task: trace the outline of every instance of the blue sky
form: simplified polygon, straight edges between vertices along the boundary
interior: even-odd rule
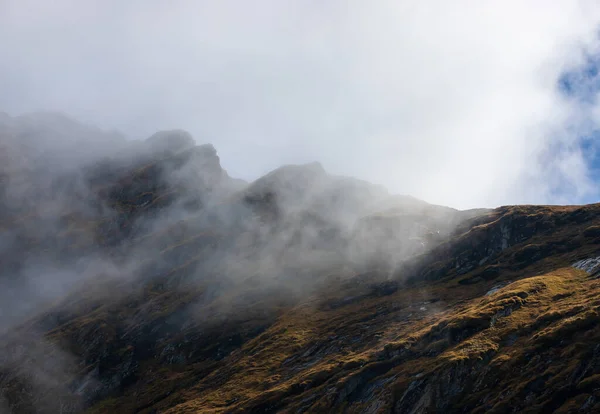
[[[599,103],[600,83],[600,55],[591,55],[587,54],[582,64],[577,67],[562,74],[558,81],[558,88],[561,94],[572,103],[581,117],[580,123],[585,132],[579,136],[577,141],[588,167],[588,172],[596,187],[596,191],[577,201],[583,203],[600,202],[600,127],[595,109]],[[578,134],[577,128],[575,128],[572,134]]]

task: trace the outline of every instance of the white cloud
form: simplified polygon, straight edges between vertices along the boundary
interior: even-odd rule
[[[225,167],[234,175],[252,178],[284,163],[320,160],[330,172],[355,176],[388,186],[390,190],[457,207],[489,206],[525,202],[578,202],[598,188],[589,178],[583,157],[575,142],[582,115],[575,112],[579,109],[559,95],[555,84],[561,73],[582,63],[583,51],[596,52],[600,6],[591,1],[520,2],[314,1],[227,1],[215,2],[193,1],[66,1],[21,0],[0,2],[0,91],[0,109],[13,113],[42,109],[61,110],[105,127],[117,127],[139,138],[162,128],[187,128],[201,142],[211,141],[218,149]],[[543,159],[549,147],[565,150]]]

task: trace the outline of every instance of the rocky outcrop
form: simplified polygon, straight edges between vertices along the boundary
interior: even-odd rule
[[[592,276],[597,275],[600,271],[600,256],[595,258],[584,259],[574,263],[572,267],[583,270]]]

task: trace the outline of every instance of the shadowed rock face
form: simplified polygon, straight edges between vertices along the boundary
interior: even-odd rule
[[[10,150],[9,162],[1,163],[0,264],[0,408],[20,413],[289,412],[409,413],[496,412],[599,412],[600,286],[594,267],[600,252],[599,206],[508,206],[493,210],[459,211],[392,194],[379,187],[354,179],[331,176],[318,164],[284,166],[249,184],[233,179],[222,168],[214,146],[197,144],[185,131],[163,131],[146,140],[101,149],[100,156],[54,170],[52,162],[40,162],[16,138],[26,132],[42,143],[46,127],[70,145],[74,136],[100,143],[103,133],[55,116],[12,118],[0,115],[0,145]]]

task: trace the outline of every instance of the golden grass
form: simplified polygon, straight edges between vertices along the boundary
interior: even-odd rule
[[[389,297],[369,299],[333,310],[322,310],[314,300],[291,308],[281,308],[280,316],[261,334],[245,343],[226,358],[226,363],[198,378],[194,365],[177,372],[172,370],[162,372],[167,379],[159,381],[155,393],[164,396],[153,406],[161,411],[172,414],[241,412],[265,404],[276,404],[299,393],[304,396],[315,392],[315,412],[328,406],[322,394],[325,389],[340,389],[371,370],[381,369],[382,375],[397,376],[395,388],[402,392],[416,376],[441,378],[439,373],[461,364],[490,364],[497,376],[521,365],[526,354],[542,347],[553,347],[566,335],[579,335],[584,329],[594,329],[597,324],[597,307],[600,303],[600,282],[591,279],[583,272],[570,268],[563,268],[546,274],[524,278],[509,284],[488,296],[463,297],[448,289],[448,282],[442,282],[428,292],[439,297],[432,312],[418,314],[419,304],[427,293],[416,288],[401,290]],[[93,413],[107,413],[127,401],[133,412],[139,393],[119,400],[108,400],[94,407]],[[502,379],[513,393],[526,392],[527,382],[510,376]],[[391,302],[403,303],[388,316],[379,318],[372,316]],[[586,377],[579,386],[586,390],[598,382],[597,377]],[[575,362],[581,349],[575,347],[564,349]],[[572,364],[558,367],[554,375],[563,376],[561,369],[575,369]],[[354,346],[347,346],[354,335],[361,338]],[[146,388],[145,400],[153,398]],[[331,352],[319,351],[334,345]],[[165,397],[165,389],[171,389],[172,393]],[[515,337],[513,342],[507,342],[511,335]],[[165,297],[165,307],[171,299]],[[364,322],[366,315],[372,315]]]

